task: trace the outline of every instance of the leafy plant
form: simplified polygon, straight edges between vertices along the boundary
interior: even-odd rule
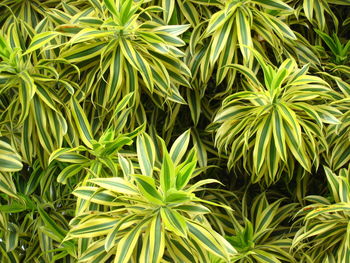
[[[71,222],[71,229],[67,238],[86,238],[101,237],[95,242],[90,244],[79,260],[83,262],[94,262],[103,258],[105,260],[115,253],[115,262],[127,262],[131,259],[137,262],[160,262],[163,257],[178,261],[191,262],[206,261],[209,253],[227,259],[234,250],[225,240],[208,225],[204,215],[211,211],[200,203],[213,203],[196,197],[195,192],[201,189],[204,184],[217,182],[211,179],[201,180],[192,185],[187,184],[194,175],[197,161],[194,149],[185,156],[189,141],[189,130],[176,139],[169,153],[164,142],[160,139],[162,154],[162,159],[158,166],[156,159],[156,148],[148,134],[140,134],[137,139],[137,152],[139,164],[137,168],[142,174],[136,173],[132,162],[121,155],[118,158],[118,164],[124,173],[122,177],[95,178],[88,180],[93,186],[80,186],[72,194],[89,202],[103,205],[105,209],[98,211],[89,209],[85,212],[81,211]],[[185,161],[181,161],[185,157]]]
[[[1,10],[0,23],[5,28],[10,27],[14,22],[17,18],[22,19],[27,23],[34,28],[46,15],[50,7],[54,7],[58,5],[62,1],[56,0],[43,1],[37,0],[29,0],[31,1],[23,0],[3,0],[0,5]]]
[[[295,212],[296,204],[292,203],[286,204],[281,204],[285,201],[282,197],[271,203],[268,201],[266,193],[259,194],[253,201],[248,200],[248,190],[243,196],[241,200],[234,200],[230,202],[239,202],[239,210],[227,213],[228,217],[225,217],[223,212],[212,215],[217,218],[221,225],[230,226],[224,229],[234,233],[227,233],[226,238],[238,252],[230,258],[230,262],[297,262],[297,260],[289,250],[292,243],[293,231],[287,226],[289,221]]]
[[[1,174],[1,192],[5,193],[0,195],[0,200],[1,204],[0,209],[0,244],[1,248],[0,257],[3,262],[28,262],[39,260],[46,262],[50,262],[60,259],[64,262],[68,262],[75,258],[76,248],[74,242],[63,240],[67,232],[68,226],[68,221],[65,217],[68,215],[73,215],[73,206],[75,202],[70,197],[70,189],[59,184],[53,179],[53,175],[57,172],[57,167],[50,167],[46,169],[41,169],[38,159],[29,174],[8,172]]]
[[[110,175],[117,176],[118,174],[118,168],[115,163],[117,159],[117,155],[123,147],[130,145],[133,141],[131,140],[142,130],[142,126],[137,130],[130,134],[118,134],[112,130],[108,130],[104,133],[103,133],[98,141],[92,140],[91,143],[92,147],[90,149],[81,145],[74,148],[60,148],[52,153],[49,159],[50,164],[55,160],[66,163],[71,163],[63,168],[57,177],[57,181],[60,183],[66,184],[70,178],[75,177],[73,181],[76,184],[81,181],[91,173],[95,176],[102,177],[109,177]]]
[[[296,262],[295,258],[288,251],[292,241],[289,233],[285,232],[286,228],[282,224],[293,212],[296,204],[281,205],[282,199],[280,199],[271,204],[269,204],[264,195],[260,195],[253,202],[250,215],[252,219],[252,223],[246,216],[244,219],[244,225],[236,229],[236,235],[228,237],[227,238],[238,252],[238,254],[231,259],[234,262],[279,262],[283,261],[292,262]]]
[[[319,161],[320,145],[327,147],[322,130],[325,123],[338,124],[337,116],[341,114],[337,109],[324,103],[325,100],[333,101],[332,90],[326,82],[318,77],[307,74],[308,66],[298,69],[295,61],[291,59],[285,60],[278,69],[266,63],[261,56],[256,55],[263,72],[264,79],[262,83],[249,68],[236,64],[230,66],[242,73],[245,79],[242,81],[243,91],[230,95],[224,100],[221,108],[215,117],[214,122],[219,124],[216,134],[216,144],[219,149],[226,152],[230,149],[228,164],[229,169],[236,166],[238,161],[242,162],[244,168],[251,176],[252,182],[263,181],[268,184],[277,181],[285,170],[291,178],[294,170],[294,159],[306,170],[311,172],[312,165],[318,166]]]
[[[235,74],[229,74],[228,69],[226,65],[239,62],[239,49],[243,59],[243,65],[251,65],[253,57],[251,49],[262,50],[259,41],[265,41],[277,52],[282,52],[279,47],[283,38],[297,39],[292,30],[284,23],[284,18],[288,16],[293,9],[281,0],[263,1],[247,0],[245,1],[221,1],[208,3],[220,7],[220,10],[212,14],[205,23],[200,23],[194,30],[190,44],[190,50],[193,57],[193,64],[198,66],[192,70],[200,70],[200,79],[205,83],[207,83],[212,73],[215,65],[217,66],[216,77],[216,84],[221,83],[228,74],[229,82],[230,86],[234,80]],[[255,31],[255,38],[251,31]]]
[[[334,171],[338,171],[342,167],[346,166],[349,160],[348,152],[350,148],[349,131],[350,126],[349,125],[349,113],[348,109],[349,105],[349,100],[346,98],[334,102],[334,105],[337,105],[339,110],[340,110],[344,113],[340,120],[341,120],[341,123],[334,125],[330,125],[326,130],[327,137],[326,137],[328,145],[330,146],[330,150],[327,152],[325,152],[325,158],[329,167]],[[338,83],[343,85],[344,83]]]
[[[0,34],[1,57],[0,68],[1,125],[0,130],[2,134],[10,138],[16,149],[20,149],[24,160],[27,164],[32,164],[34,157],[38,158],[42,161],[42,165],[45,166],[48,154],[62,145],[63,141],[63,136],[67,134],[68,127],[66,114],[71,117],[70,112],[63,106],[68,106],[67,100],[76,101],[71,96],[77,88],[77,84],[64,77],[61,77],[56,68],[58,63],[49,56],[37,56],[36,51],[38,38],[33,36],[35,32],[28,28],[23,24],[16,24],[5,34]],[[27,48],[23,43],[27,41],[31,39],[31,43]],[[20,29],[25,30],[27,36],[19,32]]]
[[[179,36],[188,29],[188,25],[166,25],[158,20],[155,15],[159,8],[150,6],[146,8],[141,7],[142,2],[104,0],[105,5],[98,4],[98,2],[92,2],[93,7],[74,14],[77,18],[73,24],[67,27],[75,29],[69,31],[64,23],[58,25],[58,30],[72,37],[61,50],[60,57],[78,65],[84,64],[83,70],[87,73],[81,84],[87,94],[104,94],[99,103],[102,107],[113,107],[116,98],[126,95],[130,92],[134,92],[135,100],[139,105],[141,92],[140,87],[147,93],[156,95],[152,97],[160,107],[165,99],[180,103],[186,103],[178,91],[178,85],[190,86],[186,78],[191,74],[188,68],[181,59],[185,54],[178,48],[186,44]],[[99,82],[100,89],[91,84]],[[65,23],[70,24],[68,19]]]
[[[331,52],[333,58],[332,60],[337,64],[346,64],[347,60],[349,59],[350,51],[350,39],[347,43],[343,44],[342,44],[339,38],[334,32],[332,36],[331,36],[323,32],[316,29],[315,30],[316,32],[321,38],[327,46]]]
[[[344,169],[340,170],[339,175],[334,174],[329,168],[325,167],[326,174],[328,183],[328,187],[330,195],[326,198],[322,196],[311,195],[305,199],[313,204],[304,207],[299,213],[300,219],[302,226],[295,236],[293,242],[293,247],[302,251],[303,262],[345,262],[348,260],[350,251],[349,242],[349,224],[350,208],[349,204],[350,196],[350,186],[349,169]]]

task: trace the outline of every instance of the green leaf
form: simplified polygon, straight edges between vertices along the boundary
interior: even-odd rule
[[[243,56],[246,61],[250,61],[251,52],[248,48],[253,48],[253,44],[251,36],[251,26],[249,21],[247,17],[244,12],[239,9],[237,10],[236,19],[236,27],[238,39],[240,46],[241,51]]]
[[[175,167],[173,162],[168,152],[164,141],[162,141],[163,159],[160,174],[160,183],[161,187],[165,193],[170,189],[174,187],[175,181]]]
[[[177,138],[173,144],[170,150],[170,155],[173,162],[176,166],[179,163],[186,152],[188,147],[190,136],[190,129],[186,131]],[[167,149],[162,149],[165,150]]]
[[[187,237],[187,228],[186,221],[183,216],[174,210],[165,207],[160,209],[161,218],[164,223],[165,227],[166,228],[173,232],[177,235],[183,237]]]
[[[5,241],[6,247],[6,251],[12,251],[18,246],[19,234],[19,230],[18,226],[12,223],[10,223],[7,225],[6,234],[5,238],[6,237]]]
[[[169,22],[172,16],[174,10],[175,4],[175,0],[162,0],[162,6],[164,10],[164,18],[166,23],[170,23]]]
[[[314,4],[314,0],[304,0],[303,3],[303,7],[305,15],[309,21],[312,21],[313,16]]]
[[[114,16],[118,17],[118,9],[114,1],[115,0],[103,0],[105,4],[105,5],[108,9]]]
[[[19,94],[20,102],[22,106],[22,109],[20,117],[19,122],[20,123],[26,118],[29,112],[30,107],[30,103],[34,96],[36,91],[36,86],[32,77],[27,71],[22,71],[19,75],[19,76],[21,80],[21,84],[19,90]]]
[[[82,146],[75,148],[60,148],[52,152],[49,158],[49,159],[48,163],[50,164],[53,160],[57,160],[62,162],[75,163],[83,163],[89,161],[89,159],[82,155],[75,153],[75,151],[84,150],[86,150],[86,148]]]
[[[104,247],[107,252],[115,245],[115,241],[118,233],[123,224],[127,224],[129,220],[130,221],[136,216],[134,215],[131,215],[124,217],[113,227],[112,231],[110,231],[106,237],[105,243]]]
[[[210,56],[210,63],[213,65],[219,57],[221,53],[221,52],[228,43],[227,42],[228,39],[230,34],[232,34],[232,31],[233,19],[229,19],[220,29],[213,33],[212,40]]]
[[[136,179],[137,184],[139,188],[139,189],[143,195],[148,201],[157,205],[162,205],[163,203],[163,199],[162,197],[157,190],[155,184],[155,180],[152,178],[148,176],[142,175],[133,175]]]
[[[145,225],[149,222],[150,218],[146,218],[138,224],[121,239],[118,244],[115,261],[117,263],[125,263],[129,262],[129,260],[133,252],[134,248],[136,245],[142,230]]]
[[[176,188],[179,190],[184,188],[187,184],[191,178],[195,169],[197,164],[197,160],[195,160],[191,162],[180,168],[176,175]]]
[[[113,177],[115,178],[100,178],[90,179],[89,181],[99,186],[114,192],[119,193],[130,195],[135,195],[139,193],[136,187],[132,184],[123,179],[118,177]]]
[[[12,146],[4,141],[0,140],[0,171],[3,172],[11,172],[20,171],[23,167],[21,158],[12,147]]]
[[[47,32],[43,32],[39,34],[37,34],[33,37],[29,46],[24,55],[32,52],[38,49],[43,47],[44,45],[48,43],[54,38],[60,34],[58,32],[48,31]]]
[[[269,9],[275,9],[280,10],[293,11],[293,8],[292,8],[287,4],[282,1],[278,0],[254,0],[251,2],[255,2]]]
[[[90,148],[92,147],[91,141],[93,137],[90,124],[82,108],[74,97],[73,96],[70,102],[71,102],[71,108],[73,117],[76,123],[77,128],[80,135],[81,140]]]
[[[258,174],[260,170],[266,157],[267,148],[270,142],[271,137],[272,135],[271,114],[267,115],[269,116],[264,117],[264,118],[261,123],[258,127],[258,130],[256,136],[256,143],[254,148],[253,155],[255,171]]]
[[[40,215],[40,217],[43,221],[46,227],[52,231],[59,240],[62,241],[65,237],[68,231],[67,231],[63,229],[47,214],[43,208],[39,207],[37,208]]]
[[[165,233],[163,225],[161,220],[161,216],[159,214],[153,218],[150,225],[149,232],[149,254],[150,262],[160,262],[163,257],[164,252],[165,248]]]
[[[57,177],[57,182],[64,184],[66,184],[68,179],[73,176],[79,173],[84,167],[83,165],[79,164],[73,164],[68,166],[61,171]]]
[[[144,133],[145,134],[140,134],[137,138],[136,144],[137,146],[137,152],[138,158],[140,165],[141,170],[143,174],[148,176],[152,176],[154,167],[155,157],[155,147],[151,137],[148,135]]]
[[[119,220],[115,218],[106,216],[93,216],[86,220],[82,223],[77,226],[73,226],[69,232],[68,236],[74,237],[85,238],[96,237],[100,236],[105,235],[110,232],[113,227]]]
[[[218,242],[213,235],[209,230],[195,222],[187,222],[187,224],[189,231],[190,235],[200,246],[206,250],[207,250],[224,259],[227,259],[227,255],[223,248]]]
[[[73,194],[79,198],[86,200],[93,203],[109,206],[115,206],[119,205],[116,194],[110,191],[106,190],[101,190],[101,188],[88,186],[83,186],[85,187],[78,187],[75,191],[74,189]]]

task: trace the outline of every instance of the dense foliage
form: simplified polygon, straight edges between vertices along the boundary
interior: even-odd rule
[[[263,263],[296,262],[315,263],[350,262],[350,0],[344,0],[79,0],[2,0],[0,4],[0,263],[32,262],[106,262],[127,263],[188,262],[217,263],[232,262]]]

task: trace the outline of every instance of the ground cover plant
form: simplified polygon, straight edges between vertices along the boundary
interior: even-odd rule
[[[265,263],[298,262],[313,263],[350,262],[350,0],[342,0],[46,0],[1,0],[0,5],[0,262],[8,263],[95,262],[138,263],[177,262],[219,263],[230,262]]]

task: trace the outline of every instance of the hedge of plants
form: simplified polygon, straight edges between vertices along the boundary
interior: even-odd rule
[[[98,262],[133,263],[183,262],[222,263],[227,262],[256,263],[346,263],[350,260],[350,0],[21,0],[1,0],[0,9],[0,263]]]

